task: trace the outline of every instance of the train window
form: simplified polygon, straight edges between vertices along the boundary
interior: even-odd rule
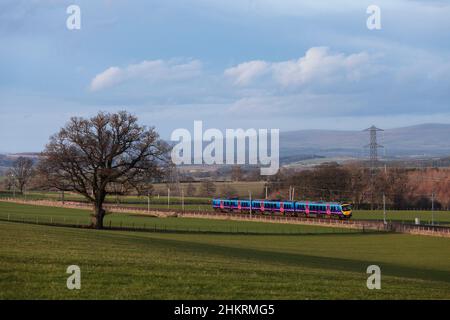
[[[342,210],[345,211],[351,211],[352,210],[352,206],[347,204],[348,205],[342,205]]]

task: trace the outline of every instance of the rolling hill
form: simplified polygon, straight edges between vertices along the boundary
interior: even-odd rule
[[[368,132],[358,131],[318,130],[300,130],[298,131],[282,132],[280,135],[280,155],[285,156],[300,154],[315,154],[329,157],[338,156],[344,156],[360,157],[368,155],[368,148],[364,148],[369,142],[369,136]],[[380,149],[380,155],[386,154],[387,157],[421,156],[422,157],[445,156],[450,155],[450,124],[423,124],[412,126],[399,128],[389,129],[379,133],[378,142],[385,146],[385,151]]]

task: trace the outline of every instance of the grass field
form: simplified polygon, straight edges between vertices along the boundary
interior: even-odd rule
[[[46,200],[61,201],[62,199],[61,193],[57,192],[39,192],[34,191],[23,194],[16,194],[16,199],[39,200]],[[113,195],[108,195],[106,199],[106,203],[114,203],[136,205],[140,204],[147,205],[147,196],[135,196],[131,195],[127,196],[121,196],[117,197]],[[209,205],[211,198],[194,197],[184,197],[184,203],[193,205],[198,204],[202,205],[207,204]],[[64,201],[78,201],[87,202],[86,198],[78,194],[66,192],[64,195]],[[166,196],[152,196],[150,199],[151,204],[155,205],[158,204],[163,206],[167,206],[168,200]],[[171,195],[169,203],[172,204],[181,204],[182,201],[180,197],[172,196]],[[0,193],[0,197],[7,198],[13,197],[11,192],[5,193]]]
[[[431,211],[419,210],[387,210],[387,220],[398,222],[414,222],[415,218],[419,218],[422,224],[431,224],[434,214],[434,223],[441,225],[450,225],[450,212],[446,211],[435,211],[433,215]],[[210,198],[186,198],[184,206],[185,210],[206,211],[211,211]],[[182,210],[181,200],[178,198],[173,198],[169,207],[165,196],[158,198],[152,198],[150,204],[150,209],[173,209]],[[352,219],[359,220],[383,220],[383,214],[382,210],[354,210]],[[120,206],[124,206],[148,208],[146,197],[128,196],[122,197]],[[18,199],[38,200],[43,199],[58,200],[61,194],[55,193],[46,193],[34,192],[26,195],[26,197],[18,197]],[[74,200],[78,201],[83,199],[80,195],[72,194],[66,194],[65,198],[67,201]],[[109,197],[109,202],[114,203],[113,197]]]
[[[111,213],[104,218],[105,226],[145,228],[168,231],[204,232],[217,233],[240,233],[283,234],[328,233],[353,233],[357,230],[341,229],[334,229],[317,226],[313,227],[309,226],[253,222],[225,220],[215,220],[188,218],[178,218],[174,217],[160,218],[146,216],[134,214],[118,213]],[[66,224],[89,225],[90,219],[90,211],[81,209],[76,209],[52,207],[27,205],[11,203],[0,202],[0,219],[32,223],[53,223]]]
[[[171,218],[145,218],[126,215],[126,219],[145,219],[186,231],[174,233],[103,231],[38,225],[0,221],[0,299],[40,298],[49,299],[135,298],[154,299],[399,299],[450,299],[450,239],[397,234],[349,232],[335,229],[245,222]],[[84,210],[39,207],[0,203],[0,211],[3,215],[7,212],[30,217],[51,215],[73,219],[88,219],[88,211]],[[366,267],[372,264],[379,265],[382,272],[382,290],[368,290],[366,286]],[[66,267],[73,264],[79,265],[82,273],[82,289],[71,291],[66,288]],[[261,234],[251,235],[235,233],[233,229],[238,224]],[[197,233],[195,227],[223,232],[207,234]],[[296,227],[294,234],[283,234],[280,228]],[[120,215],[110,215],[111,220]]]
[[[216,191],[220,194],[224,188],[231,185],[239,197],[247,197],[250,190],[252,193],[253,197],[258,198],[264,197],[264,189],[265,181],[238,181],[228,182],[223,181],[219,182],[214,182],[216,187]],[[155,192],[161,195],[167,195],[167,184],[153,184]],[[202,182],[193,182],[192,184],[196,189],[198,193]],[[180,183],[180,186],[186,191],[188,183]]]
[[[395,211],[388,211],[386,216],[388,221],[405,222],[413,222],[416,217],[420,219],[421,224],[431,224],[434,215],[434,223],[442,225],[450,225],[450,212],[446,211],[435,211],[433,214],[431,211],[409,210],[397,210]],[[361,220],[361,219],[376,220],[383,220],[383,210],[355,210],[352,219]]]

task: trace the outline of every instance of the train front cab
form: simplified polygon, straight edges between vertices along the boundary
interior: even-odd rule
[[[341,205],[342,211],[341,210],[343,219],[350,219],[352,216],[352,211],[353,209],[351,204],[345,203]]]

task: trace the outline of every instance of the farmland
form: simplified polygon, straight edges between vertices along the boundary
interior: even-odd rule
[[[149,198],[149,204],[146,196],[132,196],[132,195],[118,197],[112,196],[107,197],[106,202],[110,204],[115,204],[124,207],[132,207],[156,209],[166,209],[179,210],[183,209],[181,197],[170,197],[169,202],[167,196],[156,196]],[[387,221],[411,223],[415,221],[415,218],[419,218],[422,224],[431,224],[433,220],[435,224],[446,225],[450,225],[450,211],[436,211],[433,213],[429,210],[387,210]],[[184,210],[205,211],[211,211],[211,198],[201,197],[184,197]],[[61,194],[54,192],[29,192],[24,195],[16,196],[17,199],[30,200],[46,200],[61,201]],[[354,210],[352,219],[357,220],[383,220],[383,210]],[[66,193],[64,197],[65,201],[86,201],[82,196],[72,193]],[[11,197],[11,194],[0,194],[0,198]]]
[[[153,218],[122,214],[110,214],[107,219],[131,222],[143,221],[170,229],[175,232],[135,232],[80,229],[0,221],[0,299],[55,299],[127,298],[160,299],[292,299],[411,299],[450,298],[450,239],[385,233],[367,233],[329,228],[267,224],[263,223],[180,218]],[[52,217],[74,221],[88,218],[90,212],[83,210],[0,203],[0,218],[4,218],[5,214],[20,215],[33,222],[37,215],[42,219]],[[366,267],[372,264],[379,265],[382,271],[382,290],[368,290],[366,286]],[[71,291],[66,288],[66,267],[73,264],[79,265],[82,272],[82,289]],[[249,235],[236,232],[236,227],[255,232]],[[201,233],[202,230],[216,231],[216,233]]]

